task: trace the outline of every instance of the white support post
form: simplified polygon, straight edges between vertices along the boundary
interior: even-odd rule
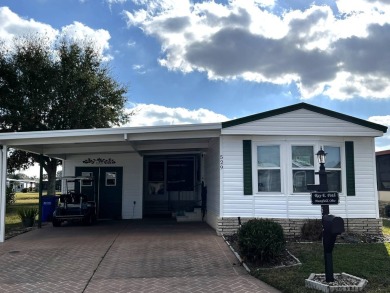
[[[5,210],[6,202],[6,187],[7,165],[7,146],[3,145],[1,150],[0,148],[0,243],[3,243],[5,240],[5,220],[6,208]]]

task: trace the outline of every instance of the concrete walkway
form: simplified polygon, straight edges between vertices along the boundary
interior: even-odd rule
[[[236,292],[274,293],[279,292],[249,275],[244,268],[238,265],[236,259],[221,237],[216,236],[214,231],[204,223],[177,223],[170,220],[145,220],[141,221],[115,221],[99,222],[96,226],[87,227],[76,225],[67,225],[56,229],[47,224],[41,229],[34,230],[10,239],[0,245],[0,292],[120,292]]]

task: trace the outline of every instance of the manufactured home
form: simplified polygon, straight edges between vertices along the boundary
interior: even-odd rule
[[[37,184],[37,180],[23,179],[15,179],[7,178],[6,181],[6,186],[8,187],[12,187],[13,192],[32,191],[36,190]]]
[[[228,234],[236,230],[240,221],[252,218],[271,218],[281,223],[289,237],[299,234],[300,227],[307,218],[321,218],[320,206],[312,205],[307,185],[318,183],[317,172],[319,168],[315,153],[322,147],[327,154],[325,166],[328,173],[329,189],[339,193],[339,204],[330,206],[331,213],[344,218],[348,229],[369,233],[379,233],[381,224],[378,212],[378,200],[375,157],[375,137],[380,137],[387,131],[387,127],[305,103],[293,105],[221,123],[97,129],[78,129],[72,130],[6,133],[0,134],[1,156],[0,181],[5,186],[7,148],[16,148],[63,160],[63,176],[91,176],[96,182],[87,181],[73,187],[84,193],[94,194],[97,204],[98,219],[142,219],[148,217],[175,217],[180,221],[202,219],[193,215],[203,208],[205,213],[203,219],[220,234]],[[1,229],[4,234],[4,204],[0,212]],[[3,187],[0,194],[3,202],[5,196]]]

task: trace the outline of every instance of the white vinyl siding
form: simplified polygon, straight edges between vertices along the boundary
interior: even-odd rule
[[[355,184],[356,196],[347,196],[348,206],[348,216],[352,218],[361,218],[363,214],[367,218],[378,217],[378,199],[376,181],[375,147],[374,140],[370,138],[354,138],[355,166]]]
[[[223,167],[221,170],[221,183],[223,187],[221,191],[222,208],[221,209],[221,217],[252,217],[254,213],[254,200],[253,196],[248,196],[243,194],[243,145],[242,141],[245,139],[251,139],[251,137],[231,136],[221,136],[221,154],[223,157]]]
[[[209,145],[207,152],[204,156],[204,161],[205,183],[207,187],[207,210],[206,219],[208,224],[215,229],[217,228],[217,219],[220,214],[220,163],[219,138],[215,138],[210,140]]]
[[[342,217],[361,218],[376,218],[377,211],[376,202],[376,184],[374,150],[374,138],[337,137],[301,136],[233,136],[223,135],[221,142],[221,153],[224,159],[223,171],[221,173],[221,182],[223,186],[221,193],[222,204],[221,217],[263,217],[300,219],[305,218],[321,218],[320,206],[311,205],[310,193],[293,193],[292,182],[291,157],[291,145],[313,145],[315,154],[321,146],[331,146],[340,147],[342,182],[342,188],[339,205],[330,206],[330,212]],[[256,162],[257,158],[253,158],[253,195],[243,195],[243,167],[242,140],[252,140],[253,154],[257,152],[257,146],[267,144],[281,144],[281,165],[287,164],[288,168],[282,169],[283,184],[282,193],[263,194],[257,191],[257,171]],[[345,141],[354,141],[355,153],[356,196],[346,196],[345,162],[344,145]],[[318,163],[315,157],[314,168],[318,172]],[[318,184],[318,175],[315,175],[315,183]]]
[[[346,134],[351,137],[356,136],[382,136],[383,132],[366,127],[350,122],[314,112],[304,109],[298,110],[242,124],[225,128],[222,129],[222,134],[243,135],[265,135],[269,136],[282,135],[298,135],[313,136],[317,135],[328,136],[339,136],[344,137]]]

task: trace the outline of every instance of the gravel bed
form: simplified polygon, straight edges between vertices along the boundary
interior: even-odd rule
[[[326,282],[325,277],[325,275],[315,275],[315,278],[314,276],[313,281],[315,281],[321,283],[325,285],[334,286],[358,286],[361,280],[357,279],[358,278],[353,278],[347,275],[338,274],[334,274],[334,282]]]

